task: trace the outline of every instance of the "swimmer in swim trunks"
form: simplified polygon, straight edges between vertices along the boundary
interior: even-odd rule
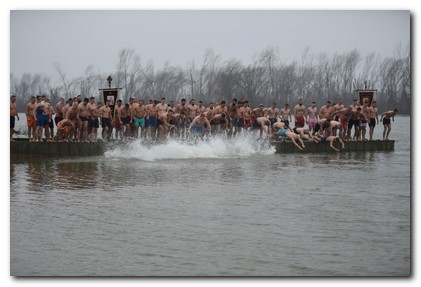
[[[25,114],[27,119],[28,133],[28,138],[30,142],[33,141],[33,138],[36,125],[36,119],[34,113],[35,107],[36,109],[36,100],[35,96],[32,96],[30,102],[28,103],[27,104],[25,108]]]
[[[295,133],[291,131],[288,129],[280,129],[278,132],[279,136],[286,137],[287,137],[292,141],[295,146],[301,150],[303,150],[305,147],[304,143],[300,137]],[[298,141],[300,144],[300,145],[296,142]]]
[[[66,142],[67,142],[71,139],[72,131],[74,127],[74,123],[70,120],[68,119],[64,119],[57,123],[57,134],[55,138],[55,140],[60,142],[64,140]]]
[[[201,115],[195,117],[190,125],[189,130],[194,134],[200,136],[198,137],[203,137],[205,133],[205,125],[208,130],[209,134],[211,133],[211,125],[209,121],[206,117],[204,113],[199,114]]]
[[[143,100],[140,100],[138,105],[134,106],[131,113],[132,117],[131,121],[132,125],[132,134],[135,138],[139,137],[139,128],[140,130],[140,135],[141,139],[146,137],[146,132],[147,128],[146,127],[146,123],[145,119],[147,115],[147,109],[145,105]]]
[[[268,118],[263,116],[264,117],[260,117],[256,118],[255,122],[259,128],[260,130],[260,135],[259,139],[261,139],[263,134],[263,131],[265,131],[269,138],[271,131],[271,122]],[[268,127],[266,130],[265,126],[269,126]]]
[[[352,111],[352,108],[350,107],[346,107],[334,112],[333,115],[333,116],[337,116],[339,119],[340,124],[342,128],[340,129],[339,130],[339,136],[340,136],[342,140],[346,140],[346,139],[348,128],[349,123],[348,122],[349,119]]]
[[[292,131],[300,136],[300,138],[310,141],[312,141],[314,140],[312,135],[309,129],[305,128],[294,127]]]
[[[15,119],[19,120],[19,116],[17,110],[16,100],[16,96],[14,95],[13,94],[10,98],[10,141],[12,142],[14,141],[13,138],[15,123]]]
[[[305,116],[306,109],[305,105],[303,103],[302,99],[299,99],[297,105],[295,105],[294,109],[295,127],[304,127],[305,123],[305,119],[304,114]]]
[[[379,123],[378,114],[378,110],[376,102],[374,100],[369,108],[369,116],[370,120],[369,125],[369,139],[372,140],[373,140],[374,129],[377,123],[378,125]]]
[[[390,120],[394,121],[394,116],[398,113],[398,109],[394,109],[394,110],[387,111],[382,114],[380,121],[384,122],[383,123],[384,128],[383,135],[383,140],[390,140],[388,139],[391,129],[391,122]]]
[[[314,128],[318,121],[318,116],[316,104],[314,101],[311,104],[311,106],[307,108],[306,113],[307,111],[307,123],[310,131],[312,132]]]
[[[317,140],[323,143],[328,142],[329,142],[330,149],[331,148],[336,151],[338,152],[341,151],[333,146],[333,145],[335,141],[339,141],[342,147],[342,149],[345,149],[345,145],[344,143],[339,136],[332,135],[332,128],[330,127],[322,131],[318,132],[315,137]]]

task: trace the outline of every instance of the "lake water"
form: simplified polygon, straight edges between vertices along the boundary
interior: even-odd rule
[[[411,218],[410,168],[410,116],[396,116],[390,139],[395,139],[395,151],[385,152],[305,154],[276,154],[272,147],[256,144],[252,137],[242,137],[232,141],[218,139],[193,147],[173,142],[148,148],[136,141],[124,149],[115,149],[100,157],[71,158],[10,162],[10,267],[12,276],[286,276],[408,276],[411,270],[410,222]],[[375,136],[380,139],[383,126],[377,126]]]

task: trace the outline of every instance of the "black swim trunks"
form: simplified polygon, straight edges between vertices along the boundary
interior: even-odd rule
[[[123,124],[123,125],[130,124],[130,116],[126,116],[128,117],[121,118],[121,120]]]
[[[105,127],[112,128],[112,126],[110,118],[102,118],[102,127],[105,128]]]
[[[260,127],[260,126],[256,118],[253,123],[253,126],[251,126],[255,129],[261,128]]]
[[[10,129],[13,129],[15,126],[15,116],[10,116]]]
[[[383,125],[390,125],[391,123],[390,118],[383,118]]]
[[[370,118],[369,127],[375,127],[376,123],[376,122],[375,118]]]

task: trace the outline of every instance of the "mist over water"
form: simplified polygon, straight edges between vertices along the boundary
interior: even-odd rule
[[[133,158],[146,161],[153,161],[167,159],[214,159],[245,158],[254,155],[270,155],[275,153],[275,147],[270,145],[267,139],[256,141],[256,136],[253,134],[246,134],[229,139],[221,137],[212,137],[203,141],[200,140],[195,143],[183,142],[173,139],[169,139],[164,143],[151,145],[145,142],[141,139],[136,140],[129,143],[123,147],[116,147],[106,152],[104,156],[112,158]]]

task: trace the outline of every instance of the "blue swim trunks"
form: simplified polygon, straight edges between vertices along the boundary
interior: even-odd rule
[[[148,122],[148,126],[157,126],[157,118],[155,117],[149,117]]]
[[[193,125],[192,128],[192,132],[198,134],[204,134],[205,130],[205,127],[203,126],[199,126]]]
[[[137,127],[144,127],[145,125],[145,118],[140,118],[134,117],[134,125]]]
[[[278,132],[279,136],[285,136],[286,132],[288,132],[288,130],[286,129],[282,129],[284,130],[279,130]]]

